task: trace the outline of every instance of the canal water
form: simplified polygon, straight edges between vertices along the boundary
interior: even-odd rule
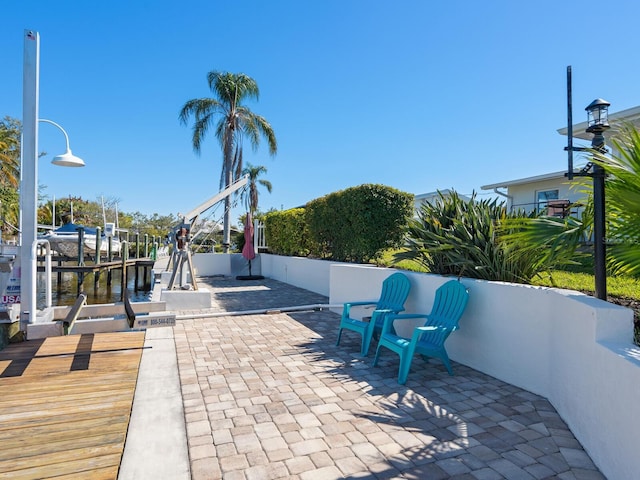
[[[82,285],[83,291],[87,296],[87,304],[93,304],[114,303],[122,301],[122,283],[120,270],[114,270],[109,286],[106,272],[101,273],[96,284],[94,273],[86,274]],[[76,273],[66,272],[61,274],[62,280],[58,282],[58,273],[52,273],[52,306],[58,306],[73,305],[78,295],[78,282]],[[148,277],[146,284],[142,276],[144,270],[140,269],[137,289],[135,285],[135,272],[129,272],[125,286],[128,291],[130,302],[150,301],[151,295]],[[37,278],[37,308],[42,310],[46,305],[46,273],[39,272]]]

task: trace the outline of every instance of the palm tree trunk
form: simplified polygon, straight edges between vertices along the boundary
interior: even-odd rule
[[[225,188],[229,187],[233,181],[233,157],[234,129],[230,127],[230,131],[225,133],[223,160],[224,164],[223,173],[225,180]],[[223,219],[223,253],[229,253],[230,247],[231,198],[230,196],[227,196],[224,203],[225,207]]]
[[[223,221],[223,253],[229,253],[230,247],[230,236],[231,214],[231,196],[226,196],[224,204],[225,207]],[[233,183],[233,170],[230,165],[230,161],[225,171],[225,188],[229,186]]]
[[[230,247],[230,223],[231,205],[231,201],[230,196],[226,197],[224,202],[225,206],[223,221],[223,253],[229,253]]]

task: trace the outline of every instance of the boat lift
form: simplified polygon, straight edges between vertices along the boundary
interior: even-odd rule
[[[176,281],[178,274],[180,279],[179,284],[181,289],[191,290],[197,290],[197,288],[189,244],[191,240],[191,233],[199,217],[205,212],[215,205],[240,189],[247,185],[249,177],[245,175],[232,183],[232,184],[221,191],[182,216],[182,221],[173,231],[170,239],[173,243],[173,247],[171,257],[167,265],[167,271],[172,268],[172,274],[167,289],[172,290]],[[182,282],[185,264],[188,269],[188,273],[190,278],[190,284],[184,285]]]

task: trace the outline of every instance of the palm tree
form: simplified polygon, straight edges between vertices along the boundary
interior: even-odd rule
[[[21,125],[20,121],[7,116],[0,123],[0,186],[17,188],[20,176],[20,147]]]
[[[634,275],[640,274],[640,133],[631,124],[625,124],[617,135],[612,138],[611,142],[618,154],[611,157],[596,151],[594,161],[600,164],[608,175],[606,182],[607,216],[608,236],[611,240],[610,246],[608,250],[608,263],[613,272]]]
[[[182,108],[179,116],[181,123],[186,124],[192,115],[194,119],[192,142],[194,151],[200,153],[202,143],[209,129],[215,125],[215,133],[222,147],[223,159],[220,182],[221,189],[230,185],[239,178],[242,171],[243,139],[248,136],[254,150],[258,147],[261,135],[267,139],[270,154],[274,156],[277,151],[277,142],[273,129],[265,118],[254,113],[241,103],[247,99],[258,99],[259,91],[257,83],[250,77],[242,73],[236,74],[225,72],[210,71],[207,76],[209,88],[214,93],[216,98],[200,98],[187,101]],[[223,244],[225,254],[229,251],[230,238],[231,198],[226,196],[223,226]]]
[[[255,166],[249,163],[248,163],[246,168],[242,169],[242,174],[248,176],[249,183],[248,200],[248,209],[252,214],[256,212],[258,208],[258,184],[259,184],[265,187],[270,194],[272,190],[272,184],[268,180],[258,179],[260,175],[267,172],[266,166]]]

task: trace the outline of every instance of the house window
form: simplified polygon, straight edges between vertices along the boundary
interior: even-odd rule
[[[536,205],[538,212],[542,212],[546,210],[550,201],[557,200],[559,199],[559,189],[554,189],[552,190],[548,190],[538,191],[536,194]]]

